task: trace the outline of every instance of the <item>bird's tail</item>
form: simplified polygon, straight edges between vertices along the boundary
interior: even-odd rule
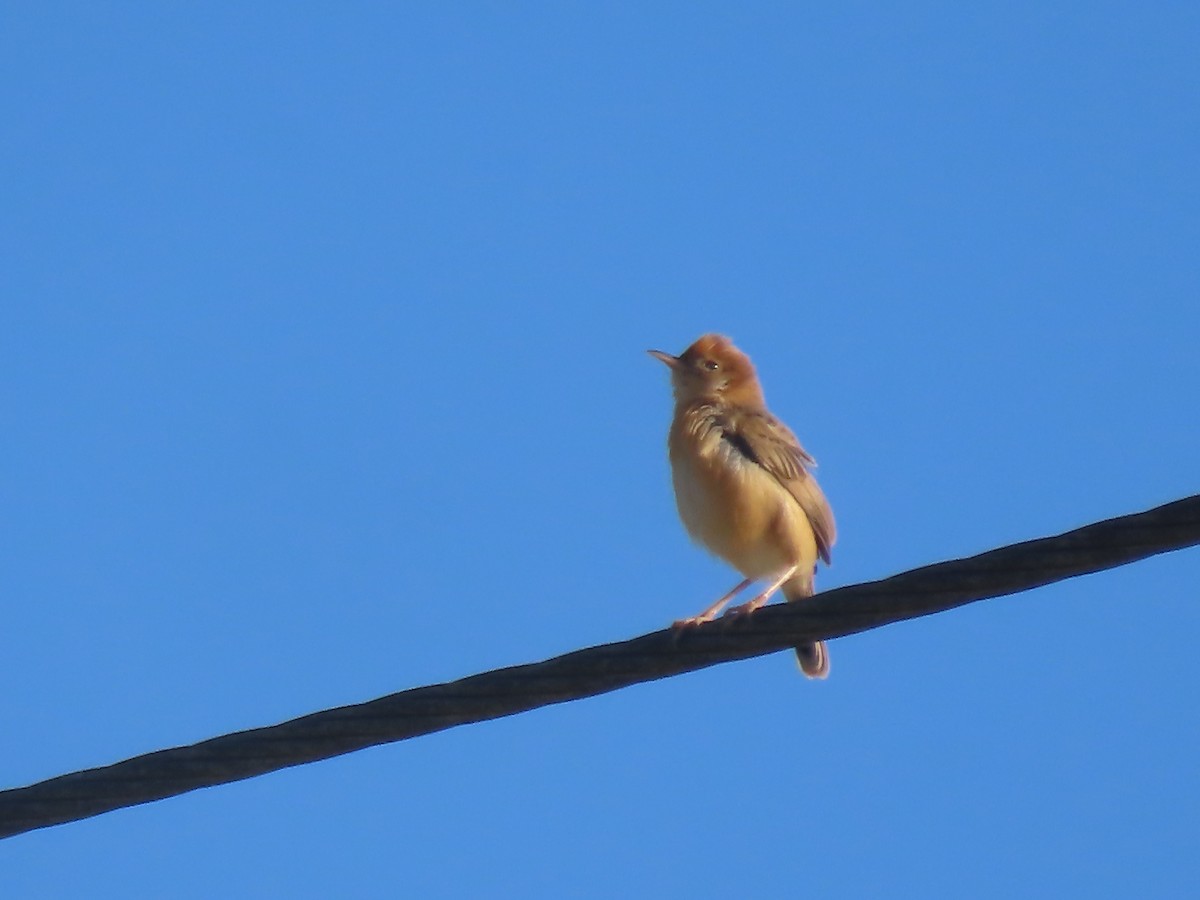
[[[824,641],[798,645],[794,648],[800,669],[809,679],[826,679],[829,673],[830,665],[828,649]],[[793,579],[783,586],[783,592],[788,602],[795,602],[811,596],[813,592],[813,579],[811,573],[806,573],[805,577]]]
[[[814,679],[824,679],[828,676],[830,665],[826,642],[819,642],[799,645],[795,647],[795,651],[800,669],[808,677]]]

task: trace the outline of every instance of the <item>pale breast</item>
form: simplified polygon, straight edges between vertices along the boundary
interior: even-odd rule
[[[679,514],[690,536],[749,578],[769,577],[795,562],[810,570],[816,559],[816,547],[811,526],[795,498],[768,473],[723,440],[719,429],[704,426],[702,421],[692,421],[692,428],[673,430],[671,446],[673,481]]]

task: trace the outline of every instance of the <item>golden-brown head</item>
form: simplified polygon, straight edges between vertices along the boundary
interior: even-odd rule
[[[698,400],[707,400],[755,407],[764,405],[763,394],[751,360],[726,337],[718,334],[706,334],[698,339],[677,357],[660,350],[647,351],[670,368],[676,402],[683,404]]]

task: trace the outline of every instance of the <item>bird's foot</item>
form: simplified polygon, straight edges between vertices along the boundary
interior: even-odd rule
[[[761,594],[748,602],[729,608],[725,614],[726,618],[736,618],[750,614],[762,606],[768,601],[768,594]]]
[[[671,627],[676,630],[697,626],[711,621],[715,618],[715,614],[707,612],[694,616],[674,621]]]

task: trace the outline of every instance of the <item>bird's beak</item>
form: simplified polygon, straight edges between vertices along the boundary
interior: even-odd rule
[[[658,359],[672,369],[676,368],[679,364],[679,359],[671,354],[658,350],[647,350],[648,354]]]

